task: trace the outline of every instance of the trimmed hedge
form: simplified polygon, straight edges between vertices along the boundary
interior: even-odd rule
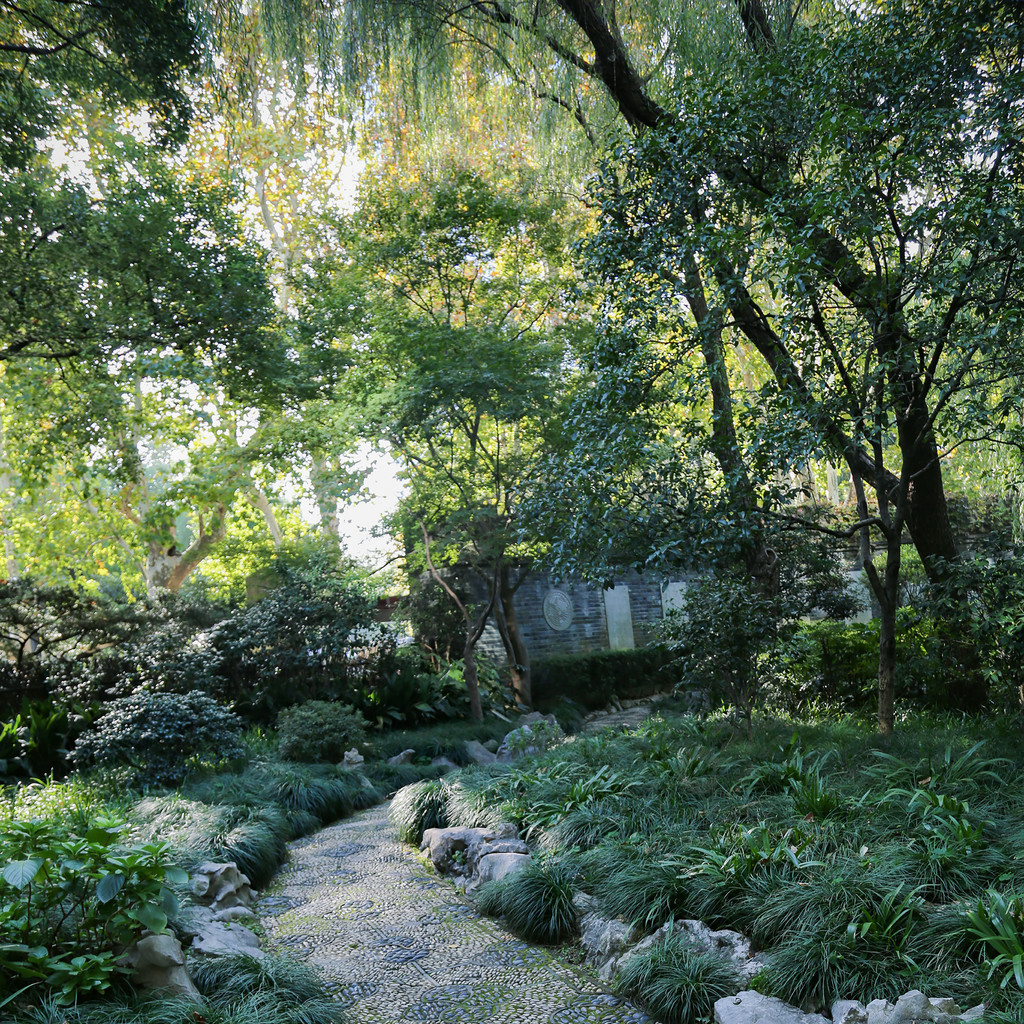
[[[531,667],[533,701],[538,710],[546,710],[566,699],[574,701],[590,711],[605,707],[614,696],[623,699],[637,698],[672,689],[677,680],[677,671],[671,667],[672,655],[662,646],[650,646],[631,650],[607,651],[549,657],[534,661]]]

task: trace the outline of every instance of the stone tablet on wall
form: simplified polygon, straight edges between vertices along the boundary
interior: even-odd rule
[[[551,589],[545,597],[543,603],[543,617],[552,630],[559,631],[567,630],[572,625],[574,614],[572,598],[562,590]]]
[[[683,582],[674,581],[662,583],[662,612],[665,617],[669,612],[682,609],[687,585]]]
[[[609,646],[611,650],[633,649],[635,644],[629,590],[629,586],[619,585],[604,591],[604,596]]]

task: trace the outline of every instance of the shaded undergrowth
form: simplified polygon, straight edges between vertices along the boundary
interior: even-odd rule
[[[749,935],[765,964],[753,984],[791,1003],[827,1009],[835,998],[893,998],[912,988],[956,998],[964,1007],[985,1001],[1012,1020],[1024,1005],[1024,942],[1024,902],[1013,898],[1024,891],[1024,764],[1015,741],[984,724],[908,723],[888,746],[853,722],[801,726],[763,721],[751,739],[742,739],[723,721],[676,717],[651,720],[635,730],[576,737],[509,770],[473,768],[402,791],[391,808],[401,837],[415,843],[425,827],[514,821],[533,844],[539,865],[521,880],[484,888],[481,909],[500,914],[523,936],[558,942],[575,929],[571,915],[555,936],[537,931],[557,913],[551,885],[539,880],[553,869],[591,896],[599,912],[651,931],[667,921],[692,918]],[[626,970],[619,981],[665,1021],[701,1021],[722,979],[682,937]]]

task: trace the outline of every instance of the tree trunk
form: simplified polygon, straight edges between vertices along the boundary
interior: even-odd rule
[[[691,257],[684,267],[684,294],[696,321],[701,340],[700,345],[712,399],[712,429],[711,448],[728,487],[731,505],[743,516],[751,532],[743,548],[746,567],[762,592],[770,596],[778,592],[778,557],[765,543],[759,523],[752,521],[757,509],[756,495],[746,467],[736,431],[733,399],[728,374],[723,337],[724,325],[723,309],[713,310],[708,306],[702,276],[696,263]]]
[[[227,528],[227,508],[222,503],[212,513],[208,530],[203,517],[199,518],[199,533],[184,551],[179,551],[176,545],[176,534],[173,522],[167,527],[164,539],[150,541],[147,545],[147,552],[143,570],[148,595],[155,598],[163,589],[177,594],[186,579],[226,536]]]
[[[330,465],[322,452],[312,452],[311,483],[320,516],[320,529],[324,537],[333,545],[340,547],[340,522],[338,513],[337,474],[333,473]]]
[[[505,647],[511,676],[513,692],[518,703],[527,708],[532,708],[532,682],[529,651],[519,625],[514,599],[518,583],[514,587],[511,582],[510,567],[504,563],[500,569],[499,598],[495,606],[497,624]]]
[[[895,528],[887,539],[887,560],[879,598],[881,613],[879,620],[878,712],[878,732],[884,736],[893,736],[895,729],[896,659],[897,648],[896,633],[896,619],[898,604],[900,563],[901,559],[901,529]]]
[[[471,718],[475,721],[482,721],[483,717],[475,655],[476,638],[471,630],[467,630],[467,638],[463,650],[464,672],[464,678],[469,698]]]
[[[948,565],[959,560],[959,554],[949,516],[937,446],[924,403],[915,392],[909,403],[910,408],[899,424],[899,434],[905,474],[910,480],[907,503],[907,526],[931,584],[948,583]],[[968,630],[962,624],[950,623],[950,635],[946,644],[954,663],[946,675],[946,702],[951,709],[972,712],[980,710],[988,696],[977,650]]]
[[[903,475],[910,480],[907,496],[906,524],[930,581],[937,582],[944,576],[937,560],[956,561],[959,555],[949,516],[937,446],[924,400],[915,393],[908,411],[899,421],[899,438],[903,464]]]
[[[252,504],[263,516],[271,537],[275,551],[279,551],[283,543],[283,533],[277,519],[272,506],[266,494],[258,488],[253,487],[249,493],[249,497]]]
[[[466,638],[463,649],[464,671],[464,679],[469,697],[471,717],[476,721],[482,721],[483,717],[475,655],[475,647],[483,633],[489,616],[495,604],[499,587],[499,574],[496,568],[489,587],[489,599],[486,605],[478,615],[475,624],[468,608],[459,598],[455,591],[437,570],[431,558],[429,534],[424,523],[420,520],[419,524],[424,540],[424,549],[428,569],[435,580],[444,590],[462,614],[466,624]]]

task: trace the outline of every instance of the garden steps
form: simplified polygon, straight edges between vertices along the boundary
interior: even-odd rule
[[[491,920],[478,916],[453,887],[420,862],[396,837],[384,804],[291,844],[291,859],[256,905],[271,949],[321,968],[333,995],[346,1006],[350,1024],[393,1024],[404,1021],[452,1024],[654,1024],[650,1017],[626,1001],[607,992],[595,979],[559,961],[550,950],[520,941]]]

